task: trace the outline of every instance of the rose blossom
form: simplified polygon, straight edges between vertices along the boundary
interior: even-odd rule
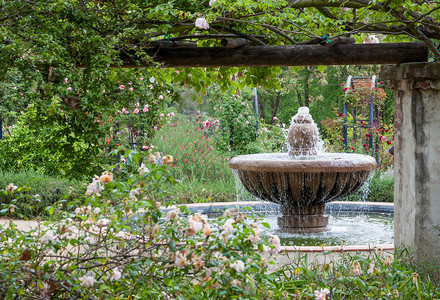
[[[195,22],[195,26],[202,29],[206,29],[205,30],[209,29],[209,25],[205,18],[197,18]]]
[[[243,272],[245,268],[244,266],[244,262],[240,260],[237,260],[236,262],[230,265],[230,267],[236,271],[238,273],[242,272],[242,270]]]
[[[79,279],[82,283],[84,286],[89,287],[93,286],[95,282],[95,278],[92,276],[84,276]]]

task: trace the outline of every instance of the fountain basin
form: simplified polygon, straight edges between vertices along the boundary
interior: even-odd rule
[[[366,181],[371,170],[376,169],[376,162],[373,157],[359,154],[337,153],[325,153],[321,155],[292,157],[285,153],[275,153],[271,154],[257,154],[236,156],[229,161],[231,169],[237,170],[238,176],[245,188],[254,196],[264,201],[269,201],[280,205],[282,216],[278,217],[278,224],[281,232],[320,232],[328,230],[328,217],[324,214],[325,203],[343,198],[357,191]]]

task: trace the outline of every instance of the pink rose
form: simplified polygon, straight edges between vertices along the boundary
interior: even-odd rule
[[[121,90],[122,90],[126,87],[124,85],[120,85],[119,88]]]
[[[134,111],[135,114],[138,114],[139,113],[139,109],[136,108]]]

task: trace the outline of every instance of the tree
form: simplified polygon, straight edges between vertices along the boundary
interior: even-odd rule
[[[169,47],[218,46],[222,39],[244,39],[245,43],[262,46],[322,44],[329,47],[343,41],[343,37],[353,37],[359,43],[372,33],[379,34],[380,42],[413,41],[423,41],[429,48],[436,59],[440,58],[437,44],[440,38],[439,7],[438,2],[417,0],[405,1],[345,0],[323,1],[316,0],[258,1],[247,0],[238,2],[229,0],[193,1],[85,0],[11,0],[0,3],[0,75],[5,75],[10,67],[16,70],[23,79],[22,84],[33,87],[25,100],[40,107],[48,107],[57,103],[64,113],[56,114],[62,117],[65,112],[72,123],[80,124],[80,132],[94,126],[94,120],[131,104],[136,98],[118,88],[143,77],[153,78],[162,85],[173,82],[187,83],[203,94],[211,82],[216,82],[223,90],[262,85],[269,88],[277,88],[276,76],[281,68],[216,68],[160,69],[153,60],[158,47]],[[103,132],[96,135],[89,134],[87,144],[94,145],[103,136]],[[120,70],[128,60],[132,66],[147,65],[151,68]],[[66,87],[66,77],[70,83]]]

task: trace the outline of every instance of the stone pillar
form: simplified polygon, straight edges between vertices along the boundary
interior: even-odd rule
[[[382,78],[388,80],[388,84],[395,92],[395,147],[394,172],[395,176],[394,197],[394,228],[395,247],[408,246],[413,249],[417,262],[426,258],[440,266],[440,63],[415,63],[381,67]]]

